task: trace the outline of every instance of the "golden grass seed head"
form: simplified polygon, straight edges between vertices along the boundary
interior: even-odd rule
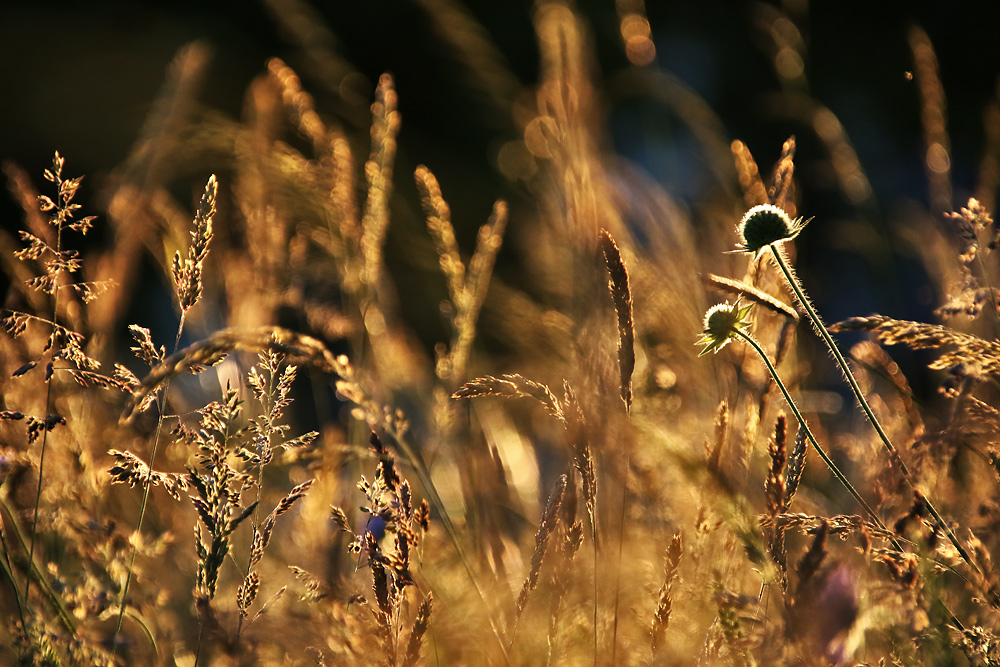
[[[801,231],[805,224],[800,218],[792,219],[782,208],[769,204],[762,204],[753,207],[744,215],[739,224],[738,231],[742,243],[738,247],[739,252],[758,253],[770,245],[795,238]]]
[[[738,299],[735,304],[724,303],[715,305],[707,311],[704,320],[704,327],[703,336],[695,344],[705,345],[699,356],[703,356],[711,351],[718,352],[732,339],[737,337],[737,332],[749,326],[751,322],[748,318],[752,305],[742,306]]]

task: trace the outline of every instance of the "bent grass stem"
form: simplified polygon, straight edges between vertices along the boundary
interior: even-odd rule
[[[800,426],[804,431],[809,442],[820,456],[829,469],[871,518],[880,529],[890,532],[877,514],[858,492],[825,451],[821,448],[795,402],[792,398],[765,351],[755,339],[744,331],[737,329],[735,333],[756,351],[765,364],[767,368]],[[894,547],[902,552],[902,547],[894,537],[890,540]]]
[[[799,303],[811,321],[813,326],[833,355],[846,378],[856,398],[882,442],[890,457],[890,462],[896,465],[908,486],[918,495],[939,528],[943,531],[962,559],[975,570],[981,573],[980,569],[960,542],[937,509],[926,495],[918,489],[899,453],[888,437],[865,397],[846,360],[806,296],[802,287],[777,247],[772,244],[767,247]]]

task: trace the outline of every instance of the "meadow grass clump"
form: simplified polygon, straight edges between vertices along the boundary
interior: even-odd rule
[[[456,3],[426,0],[415,5],[503,126],[489,188],[439,147],[412,141],[404,111],[420,104],[405,70],[366,79],[322,32],[321,18],[301,3],[274,3],[277,19],[334,81],[331,89],[291,58],[269,60],[248,88],[240,116],[205,108],[195,94],[210,58],[203,44],[181,49],[132,153],[101,184],[101,237],[76,243],[96,220],[81,216],[81,179],[69,177],[60,153],[43,175],[53,192],[39,196],[27,174],[11,163],[3,166],[28,228],[18,236],[0,225],[0,264],[8,281],[0,361],[0,664],[176,667],[275,665],[710,665],[843,666],[1000,664],[1000,581],[995,572],[1000,465],[997,231],[987,190],[949,214],[950,182],[934,170],[934,205],[908,223],[940,296],[936,323],[863,313],[826,327],[806,294],[795,247],[827,222],[804,222],[819,170],[864,225],[879,223],[872,184],[836,115],[805,92],[805,47],[795,15],[769,5],[758,10],[780,85],[775,114],[799,114],[770,171],[759,167],[747,142],[733,138],[707,102],[658,63],[652,23],[640,3],[617,3],[612,32],[588,23],[580,9],[546,0],[532,10],[540,64],[537,81],[522,83],[470,11]],[[700,148],[707,187],[696,202],[613,152],[608,123],[623,95],[664,107]],[[925,34],[912,32],[930,160],[948,149],[934,57]],[[834,392],[817,391],[829,352],[875,431],[847,417]],[[894,357],[893,345],[919,350],[941,392],[928,398]],[[621,35],[622,70],[597,74],[591,57]],[[849,330],[869,338],[841,351],[832,335]],[[806,319],[821,345],[799,339]]]

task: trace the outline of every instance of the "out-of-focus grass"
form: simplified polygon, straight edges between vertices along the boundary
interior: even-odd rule
[[[538,80],[526,81],[482,16],[451,0],[425,0],[405,8],[460,67],[467,100],[413,94],[405,66],[370,86],[316,9],[297,2],[271,2],[272,19],[301,45],[292,60],[271,59],[255,73],[240,111],[211,108],[199,87],[213,62],[204,42],[180,49],[132,147],[109,175],[78,181],[72,153],[57,157],[42,180],[10,161],[4,170],[24,224],[0,228],[7,334],[0,337],[0,552],[3,661],[17,664],[994,664],[997,588],[990,555],[996,548],[998,314],[995,264],[996,114],[988,108],[976,200],[954,201],[969,188],[954,182],[941,72],[930,40],[918,27],[908,33],[915,115],[921,117],[929,204],[892,212],[848,131],[810,86],[808,36],[809,13],[760,5],[743,30],[758,36],[774,75],[746,107],[788,131],[754,150],[724,114],[666,66],[675,60],[641,3],[617,2],[596,22],[565,3],[541,2],[530,11],[538,54]],[[924,288],[886,266],[899,303],[924,302],[928,323],[901,311],[868,318],[870,295],[842,265],[811,273],[810,259],[847,250],[873,261],[906,255],[927,274]],[[802,319],[803,289],[853,316],[833,329],[872,331],[880,342],[840,340],[869,413],[885,432],[877,438]],[[407,118],[448,117],[466,103],[500,130],[478,165],[452,160],[458,128],[439,145],[406,138]],[[814,220],[777,251],[742,253],[736,222],[758,204]],[[893,356],[901,345],[921,352],[934,391],[915,393]],[[702,321],[712,304],[738,300],[733,323]],[[651,149],[632,161],[618,149],[647,132]],[[664,135],[649,108],[667,109],[675,131]],[[699,358],[698,336],[719,353]]]

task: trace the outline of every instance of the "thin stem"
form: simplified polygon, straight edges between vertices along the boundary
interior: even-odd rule
[[[975,570],[981,573],[980,568],[974,563],[969,554],[959,541],[929,498],[917,488],[915,483],[897,450],[889,439],[866,399],[846,360],[810,303],[797,279],[788,266],[778,249],[770,245],[771,254],[802,307],[812,322],[814,327],[834,356],[858,401],[889,454],[890,461],[896,464],[902,476],[910,488],[918,495],[939,528],[943,531],[964,561]]]
[[[274,404],[275,382],[275,376],[277,372],[277,365],[272,366],[270,358],[266,365],[269,374],[266,395],[266,403],[262,405],[264,412],[262,416],[266,419],[267,437],[266,447],[270,450],[273,431],[272,414]],[[252,526],[255,531],[259,529],[260,523],[259,519],[262,496],[264,457],[263,450],[258,452],[259,455],[256,504],[252,521]],[[245,618],[242,612],[239,617],[236,635],[237,639],[241,636]],[[251,552],[248,558],[245,577],[249,576],[252,568],[251,561],[253,555],[251,543]]]
[[[200,656],[201,652],[205,626],[204,622],[200,622],[200,627],[197,646],[196,651],[196,657],[194,667],[198,667],[200,660]]]
[[[414,450],[402,435],[393,430],[388,432],[398,445],[399,450],[413,469],[431,500],[431,504],[438,509],[440,520],[462,563],[476,591],[486,607],[488,620],[494,635],[500,647],[505,663],[510,664],[509,654],[502,635],[488,603],[488,599],[485,592],[477,580],[471,561],[461,544],[458,533],[432,480],[429,472]]]
[[[33,574],[36,579],[40,590],[57,614],[63,625],[70,634],[75,635],[76,627],[71,617],[42,574],[41,570],[33,563],[28,563],[29,569],[29,576]],[[0,510],[5,511],[10,524],[12,535],[18,541],[15,546],[19,546],[22,551],[27,551],[27,546],[23,532],[18,524],[14,510],[0,497]],[[0,511],[0,519],[4,515]],[[27,632],[26,625],[23,629]]]
[[[736,330],[737,334],[756,351],[765,364],[768,370],[793,413],[800,426],[804,431],[809,442],[827,465],[830,470],[872,519],[880,529],[890,532],[878,515],[862,497],[825,451],[820,447],[806,421],[784,384],[766,353],[757,341],[748,334],[741,330]],[[898,551],[904,551],[895,538],[890,538],[893,545]]]
[[[37,487],[30,538],[30,542],[28,558],[28,573],[26,577],[24,592],[24,604],[28,606],[31,577],[31,571],[35,546],[40,503],[43,483],[44,467],[48,433],[49,433],[48,418],[51,399],[52,375],[47,373],[45,401],[43,409],[43,419],[45,423],[43,430],[39,461],[38,483]],[[59,351],[56,346],[56,330],[58,315],[59,293],[59,281],[63,270],[57,269],[52,280],[53,329],[52,334],[52,354],[50,363],[54,365]],[[57,260],[61,254],[61,240],[63,227],[61,223],[57,225],[55,256]],[[26,634],[28,628],[23,628]],[[61,188],[61,178],[59,184]]]
[[[625,451],[625,464],[623,476],[623,483],[622,506],[619,521],[619,545],[615,576],[615,587],[614,618],[612,634],[612,665],[616,664],[617,642],[618,616],[620,592],[621,567],[623,556],[624,535],[628,492],[628,476],[630,460],[629,451]]]
[[[594,527],[594,538],[593,542],[594,560],[593,587],[593,666],[597,667],[598,663],[598,587],[597,580],[598,558],[598,546],[596,536],[596,521]]]
[[[21,623],[22,629],[26,629],[26,622],[22,603],[17,588],[15,579],[13,566],[10,560],[10,552],[5,533],[2,514],[0,514],[0,547],[2,547],[3,555],[2,563],[4,572],[9,580],[14,593],[14,597]]]
[[[755,350],[767,366],[768,370],[807,437],[810,443],[835,475],[872,518],[878,527],[890,533],[889,540],[895,549],[902,553],[903,549],[899,541],[890,532],[880,519],[858,493],[818,444],[812,433],[764,350],[750,335],[738,329],[736,333]],[[961,630],[965,627],[943,601],[938,599],[953,624]],[[960,573],[955,572],[960,578],[965,579]]]
[[[161,388],[157,403],[159,413],[148,466],[148,473],[144,485],[142,499],[135,532],[137,535],[141,529],[151,488],[154,469],[154,463],[163,423],[165,417],[166,393],[170,383],[169,378]],[[119,613],[114,634],[112,640],[112,657],[117,654],[117,639],[120,633],[126,609],[128,592],[133,573],[137,552],[137,542],[133,541],[129,565],[123,589]],[[186,311],[182,310],[175,339],[173,353],[178,350],[185,322]]]

